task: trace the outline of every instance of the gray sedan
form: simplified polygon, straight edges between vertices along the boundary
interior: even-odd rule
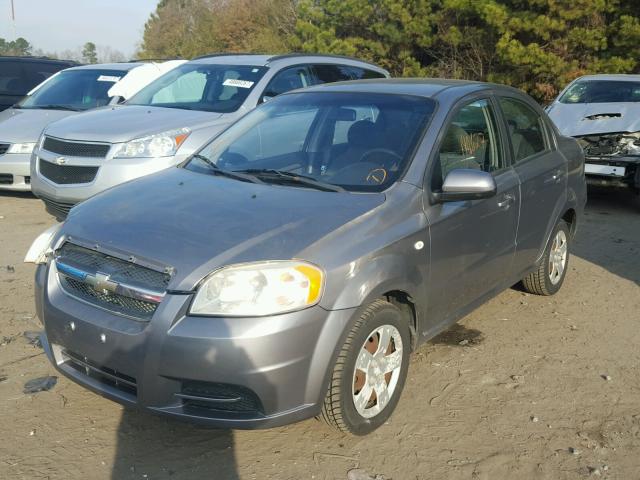
[[[395,408],[407,377],[410,352],[503,290],[521,281],[528,292],[547,296],[558,292],[566,275],[572,241],[585,204],[584,158],[577,141],[563,137],[533,100],[515,89],[476,82],[403,80],[375,80],[322,86],[280,96],[248,114],[179,166],[109,190],[74,208],[65,223],[39,236],[25,259],[36,263],[36,310],[46,329],[42,344],[56,368],[74,381],[115,401],[195,422],[230,428],[272,427],[320,415],[337,429],[362,436],[383,424]]]

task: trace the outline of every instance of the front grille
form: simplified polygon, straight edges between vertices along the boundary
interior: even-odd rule
[[[81,157],[104,158],[108,153],[110,148],[110,144],[85,143],[61,140],[46,136],[42,148],[50,152],[62,155],[74,157]]]
[[[46,210],[60,221],[65,220],[70,210],[74,205],[69,203],[59,202],[43,197],[41,198],[45,204]]]
[[[90,303],[95,304],[114,312],[124,315],[131,316],[145,320],[150,320],[157,307],[157,304],[134,299],[129,297],[108,292],[108,293],[98,291],[91,286],[87,284],[69,277],[61,276],[62,287],[69,293],[77,297]]]
[[[251,390],[245,387],[235,385],[197,381],[183,381],[181,392],[175,395],[182,399],[184,408],[193,408],[238,413],[263,413],[263,407],[257,395]]]
[[[0,155],[2,155],[6,153],[9,148],[10,144],[0,143]]]
[[[0,174],[0,185],[9,185],[13,184],[13,175],[11,174]]]
[[[95,166],[81,166],[59,165],[39,159],[39,172],[46,178],[57,184],[83,184],[92,182],[96,177],[99,167]]]
[[[137,396],[137,382],[135,378],[113,369],[97,363],[77,353],[67,350],[62,350],[62,354],[65,364],[77,371],[102,383],[132,396]]]
[[[154,270],[67,242],[61,248],[56,251],[56,261],[89,275],[94,276],[98,273],[108,275],[109,280],[116,283],[153,292],[165,292],[170,279],[170,274]],[[109,311],[144,321],[149,321],[157,309],[158,303],[154,301],[148,301],[122,293],[97,289],[82,279],[74,277],[59,269],[61,285],[66,292],[79,299]]]
[[[163,291],[167,288],[170,278],[169,274],[161,272],[117,258],[86,248],[67,242],[56,253],[61,261],[68,263],[89,273],[94,274],[98,272],[109,274],[113,281],[131,284],[151,290]]]

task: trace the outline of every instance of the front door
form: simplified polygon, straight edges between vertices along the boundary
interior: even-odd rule
[[[509,163],[494,107],[490,99],[478,99],[465,104],[454,114],[439,145],[431,180],[431,189],[438,192],[448,172],[459,168],[483,170],[493,174],[497,185],[497,195],[487,199],[449,202],[425,207],[430,227],[432,268],[428,287],[429,297],[428,317],[432,328],[445,323],[498,286],[502,286],[511,274],[518,220],[519,202],[519,183],[517,175]]]

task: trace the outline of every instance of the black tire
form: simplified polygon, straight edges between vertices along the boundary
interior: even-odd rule
[[[410,332],[407,320],[400,309],[394,305],[384,300],[376,300],[368,306],[349,332],[345,342],[340,351],[332,373],[329,386],[322,409],[322,416],[325,422],[342,432],[358,435],[366,435],[379,427],[389,418],[396,406],[402,391],[407,375],[411,345]],[[377,328],[384,325],[392,325],[399,331],[402,342],[402,359],[397,382],[389,401],[386,405],[378,414],[371,418],[365,418],[357,411],[352,397],[353,379],[357,357],[370,335]]]
[[[527,292],[538,295],[547,296],[553,295],[559,291],[564,281],[569,266],[571,247],[571,238],[570,227],[564,220],[560,220],[554,229],[551,235],[547,245],[541,262],[537,269],[522,280],[523,287]],[[566,259],[564,269],[560,277],[556,283],[552,282],[550,276],[550,258],[552,246],[554,240],[560,231],[564,232],[567,244],[567,248]]]

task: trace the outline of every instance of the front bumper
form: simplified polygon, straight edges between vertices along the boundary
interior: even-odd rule
[[[0,190],[15,191],[31,191],[30,172],[30,166],[31,154],[5,154],[0,156]]]
[[[31,176],[32,190],[35,195],[51,203],[65,206],[66,210],[100,192],[128,181],[166,169],[179,163],[185,157],[180,155],[158,158],[129,158],[125,159],[103,158],[65,157],[64,167],[98,167],[97,173],[90,183],[70,183],[64,184],[56,183],[43,175],[40,170],[40,160],[52,163],[56,161],[57,155],[44,151],[40,151],[34,156],[34,160],[31,165]]]
[[[591,185],[616,187],[640,189],[640,157],[619,157],[585,157],[585,171],[587,183]]]
[[[202,424],[226,428],[266,428],[294,422],[318,415],[338,347],[355,310],[327,311],[317,306],[298,312],[262,318],[206,318],[186,315],[191,295],[167,295],[148,323],[119,316],[72,298],[61,289],[54,266],[39,266],[36,273],[36,310],[45,327],[43,344],[51,362],[64,375],[95,392],[120,403]]]

